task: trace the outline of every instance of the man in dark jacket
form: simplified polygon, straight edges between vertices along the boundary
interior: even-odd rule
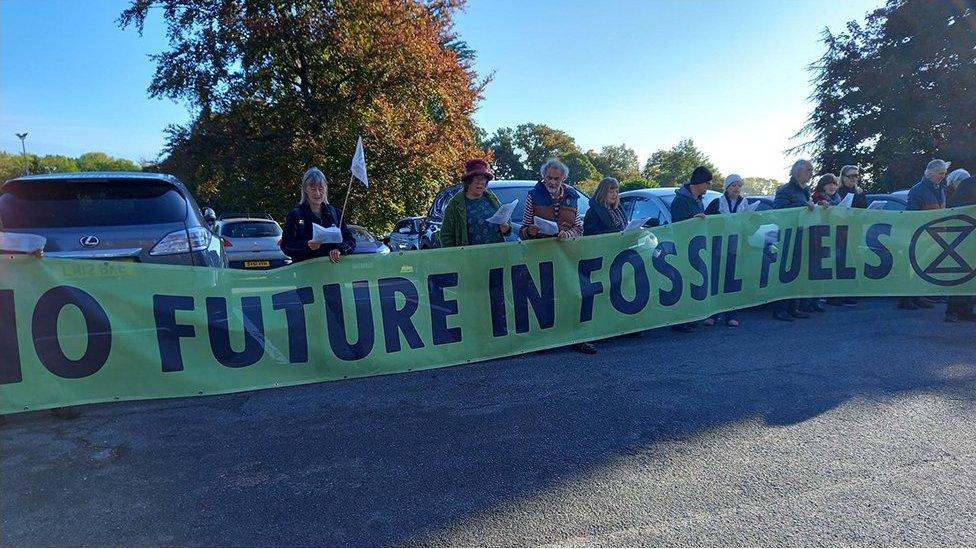
[[[947,207],[951,208],[965,206],[976,205],[976,180],[966,170],[958,169],[948,175],[946,181],[949,188],[954,189],[952,196],[947,201]],[[949,322],[957,322],[961,320],[976,321],[976,315],[973,311],[973,307],[976,302],[976,296],[949,296],[944,321]]]
[[[774,208],[779,209],[806,207],[812,210],[815,206],[810,197],[810,190],[807,186],[813,175],[813,164],[807,160],[797,160],[791,169],[789,182],[779,187],[775,193]],[[774,304],[773,318],[784,321],[792,321],[796,318],[809,318],[809,314],[801,309],[823,312],[823,309],[808,299],[789,299],[780,301]]]
[[[713,177],[710,171],[702,165],[695,168],[688,183],[684,184],[676,190],[671,206],[672,222],[676,223],[694,218],[705,219],[702,197],[708,189]],[[690,333],[698,324],[693,322],[674,325],[670,329],[684,333]]]
[[[911,188],[908,193],[906,210],[911,211],[942,209],[946,207],[946,191],[943,183],[948,171],[949,163],[940,159],[934,159],[928,163],[922,179]],[[919,308],[930,309],[934,307],[933,302],[925,297],[901,297],[897,308],[909,310],[915,310]]]
[[[702,165],[694,169],[690,181],[677,189],[671,205],[672,222],[676,223],[695,217],[705,219],[704,208],[702,202],[702,198],[708,189],[713,177],[710,171]]]

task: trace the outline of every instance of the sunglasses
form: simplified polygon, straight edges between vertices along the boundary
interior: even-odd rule
[[[848,174],[844,176],[847,178],[851,178],[853,179],[860,178],[860,174]]]

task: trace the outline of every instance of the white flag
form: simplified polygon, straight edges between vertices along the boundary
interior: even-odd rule
[[[368,188],[369,185],[362,139],[363,138],[359,137],[357,143],[355,154],[352,160],[351,169],[352,175],[363,183],[364,186]]]

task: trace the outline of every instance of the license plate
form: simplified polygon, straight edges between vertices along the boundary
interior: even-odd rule
[[[244,261],[244,268],[270,267],[270,261]]]

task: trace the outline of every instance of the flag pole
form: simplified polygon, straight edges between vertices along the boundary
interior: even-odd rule
[[[341,228],[342,219],[343,219],[348,202],[349,197],[354,180],[354,176],[351,174],[350,178],[346,196],[344,201],[342,210],[340,211],[339,222],[339,227]]]

